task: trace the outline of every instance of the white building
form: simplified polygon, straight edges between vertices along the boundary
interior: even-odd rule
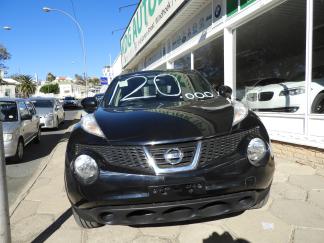
[[[41,86],[38,87],[35,96],[50,96],[59,98],[70,97],[74,97],[78,99],[81,99],[86,97],[86,89],[85,85],[78,84],[76,81],[71,78],[65,77],[57,77],[55,81],[51,82],[54,84],[56,83],[59,85],[60,93],[58,94],[45,94],[41,92],[40,91]],[[43,84],[44,85],[47,83]]]
[[[254,109],[266,125],[272,139],[278,143],[295,144],[297,151],[304,148],[316,151],[324,148],[324,13],[324,1],[320,0],[196,0],[159,1],[155,0],[149,5],[147,0],[140,2],[121,40],[121,62],[123,71],[130,71],[160,69],[195,69],[200,71],[215,85],[225,84],[233,88],[233,97],[244,101]],[[140,16],[150,10],[150,15]]]
[[[0,85],[0,97],[4,97],[15,98],[16,96],[15,90],[17,85],[19,85],[19,82],[13,79],[7,78],[3,78]]]

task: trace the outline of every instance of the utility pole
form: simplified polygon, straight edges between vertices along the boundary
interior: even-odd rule
[[[9,215],[8,196],[7,189],[6,176],[5,157],[4,152],[3,135],[3,131],[2,122],[3,116],[1,112],[0,113],[0,242],[6,243],[10,243],[11,241],[10,224]]]
[[[9,216],[8,194],[7,190],[6,171],[5,157],[4,153],[3,134],[3,125],[2,127],[3,115],[1,111],[0,112],[0,242],[6,243],[10,243],[11,241],[10,223]],[[3,29],[9,31],[12,29],[8,26],[4,26]],[[1,81],[1,76],[0,79]]]

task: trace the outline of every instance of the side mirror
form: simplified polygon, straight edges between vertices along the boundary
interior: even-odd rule
[[[221,85],[220,87],[219,85],[218,91],[220,95],[226,98],[227,98],[231,99],[232,93],[232,88],[229,88],[231,87],[225,85]]]
[[[86,97],[88,98],[84,98],[81,102],[81,104],[84,109],[87,113],[92,113],[96,110],[98,105],[97,100],[93,97]]]
[[[21,120],[23,121],[27,120],[31,120],[32,119],[32,115],[28,114],[25,114],[21,116]]]

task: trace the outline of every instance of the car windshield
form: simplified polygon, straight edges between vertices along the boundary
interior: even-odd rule
[[[114,80],[107,94],[112,93],[111,97],[107,98],[104,106],[109,107],[140,106],[144,107],[153,103],[161,103],[183,101],[197,100],[210,99],[218,95],[213,89],[210,83],[203,78],[200,74],[193,72],[174,72],[150,72],[131,75],[121,77]]]
[[[3,121],[4,122],[11,122],[18,121],[18,115],[17,106],[15,102],[12,102],[0,101],[0,107],[2,115]]]
[[[36,108],[49,108],[53,107],[54,103],[53,100],[32,100],[31,102],[33,103]]]
[[[75,98],[73,97],[65,97],[64,100],[75,100]]]

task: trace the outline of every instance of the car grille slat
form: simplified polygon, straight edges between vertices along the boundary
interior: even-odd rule
[[[154,171],[147,161],[146,155],[142,146],[105,146],[85,145],[77,144],[74,152],[76,156],[83,151],[92,151],[96,153],[104,159],[104,163],[116,167],[137,172],[144,173],[153,174]],[[223,163],[222,158],[236,153],[239,145],[244,138],[249,135],[260,136],[259,126],[252,129],[235,133],[229,135],[201,140],[201,150],[198,165],[198,169]],[[157,166],[161,169],[185,167],[192,164],[197,147],[198,142],[187,142],[183,143],[178,143],[157,145],[147,146],[147,150],[154,159]],[[184,156],[181,162],[175,165],[172,165],[165,160],[164,153],[173,148],[178,148],[183,152]]]

